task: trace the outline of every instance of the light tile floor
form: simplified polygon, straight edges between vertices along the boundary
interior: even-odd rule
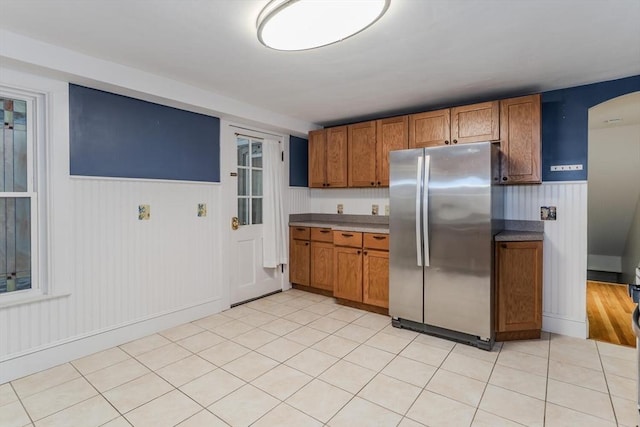
[[[8,383],[0,386],[0,427],[43,426],[85,427],[96,426],[260,426],[347,426],[455,426],[494,427],[507,426],[636,426],[640,422],[636,401],[637,363],[635,349],[547,334],[541,340],[500,343],[491,352],[391,327],[388,317],[340,306],[331,298],[293,290],[271,296]]]

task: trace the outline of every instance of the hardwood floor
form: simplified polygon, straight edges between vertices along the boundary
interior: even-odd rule
[[[589,322],[589,338],[601,341],[635,347],[636,343],[636,338],[631,325],[631,315],[636,305],[628,295],[626,286],[594,281],[587,281],[587,311]]]

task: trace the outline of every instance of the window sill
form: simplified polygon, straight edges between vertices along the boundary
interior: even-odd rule
[[[12,299],[8,301],[2,301],[2,298],[0,298],[0,309],[35,303],[64,298],[71,296],[70,292],[65,294],[53,295],[40,295],[26,296],[20,299]]]

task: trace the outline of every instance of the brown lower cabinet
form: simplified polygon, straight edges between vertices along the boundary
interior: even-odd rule
[[[496,252],[495,256],[496,264],[496,341],[540,338],[542,323],[542,287],[543,241],[506,241],[504,242],[496,242]]]
[[[388,309],[389,264],[388,259],[388,235],[384,234],[343,232],[334,230],[334,296],[341,299]]]
[[[310,282],[310,261],[311,247],[307,236],[305,240],[293,237],[295,232],[292,227],[290,231],[290,255],[289,268],[290,280],[291,282],[305,286],[309,286]]]

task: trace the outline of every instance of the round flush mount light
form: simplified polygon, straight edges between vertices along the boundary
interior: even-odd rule
[[[278,50],[291,51],[311,49],[328,45],[341,41],[358,33],[375,23],[388,9],[390,0],[271,0],[257,17],[257,32],[259,41],[266,46]]]

